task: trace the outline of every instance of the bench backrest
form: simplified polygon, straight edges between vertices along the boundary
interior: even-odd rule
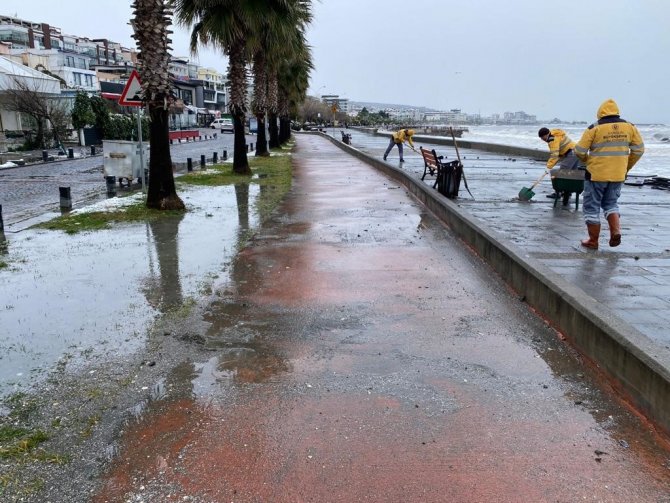
[[[425,165],[433,170],[436,170],[440,164],[440,162],[436,153],[435,150],[427,150],[420,146],[420,150],[424,160]]]

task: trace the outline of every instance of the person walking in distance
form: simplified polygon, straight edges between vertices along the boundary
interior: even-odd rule
[[[410,148],[414,149],[412,138],[415,133],[414,129],[402,129],[392,134],[389,144],[387,148],[383,157],[383,160],[386,161],[387,157],[394,145],[398,145],[399,154],[400,158],[399,162],[404,162],[403,153],[403,145],[405,141],[408,141]]]
[[[601,104],[597,112],[598,121],[588,127],[575,147],[576,156],[586,164],[586,170],[583,201],[583,211],[588,233],[588,239],[582,241],[581,245],[590,249],[598,249],[598,241],[601,227],[600,220],[600,209],[602,209],[609,226],[610,234],[609,246],[614,247],[621,243],[620,215],[618,201],[626,175],[640,159],[644,152],[643,140],[637,128],[620,117],[618,106],[614,100],[608,99]]]

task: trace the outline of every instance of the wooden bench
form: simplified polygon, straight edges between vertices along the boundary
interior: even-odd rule
[[[427,150],[420,146],[420,151],[424,160],[424,172],[421,180],[425,179],[426,175],[435,176],[435,181],[433,185],[439,192],[448,198],[457,198],[463,172],[463,167],[459,159],[451,162],[442,162],[443,156],[438,156],[434,150]]]
[[[420,180],[425,180],[426,175],[435,176],[436,178],[442,165],[441,161],[443,158],[443,156],[437,156],[435,150],[427,150],[420,146],[420,151],[422,155],[424,162],[424,172]]]

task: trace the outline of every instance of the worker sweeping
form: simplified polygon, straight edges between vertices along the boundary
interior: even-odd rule
[[[538,136],[548,144],[550,155],[545,170],[550,171],[558,164],[559,169],[584,169],[584,166],[576,155],[574,149],[576,144],[567,134],[563,129],[554,129],[550,130],[543,126],[538,132]],[[547,197],[556,197],[555,193]]]
[[[383,157],[383,160],[386,161],[388,155],[394,146],[397,145],[399,150],[400,162],[404,162],[403,153],[403,146],[405,141],[407,141],[410,147],[414,150],[414,146],[412,138],[415,133],[414,129],[402,129],[392,134],[389,144],[387,148]]]

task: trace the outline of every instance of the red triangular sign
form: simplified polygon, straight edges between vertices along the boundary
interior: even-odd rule
[[[139,75],[137,71],[133,70],[127,83],[126,84],[121,96],[118,101],[121,106],[143,106],[143,101],[141,95],[141,85]]]

